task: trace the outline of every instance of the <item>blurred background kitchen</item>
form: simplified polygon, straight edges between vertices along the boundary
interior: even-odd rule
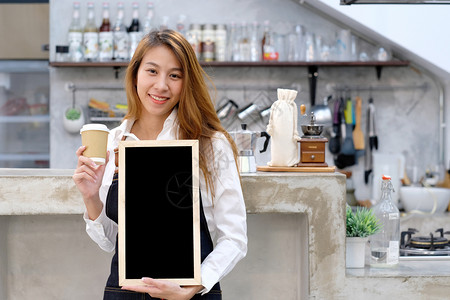
[[[11,42],[3,44],[0,79],[1,130],[2,144],[0,151],[0,167],[34,167],[73,168],[76,158],[71,153],[80,143],[79,128],[81,123],[101,122],[112,128],[118,124],[126,109],[126,98],[122,88],[127,59],[141,33],[150,28],[167,27],[181,31],[192,43],[215,85],[211,91],[216,100],[216,107],[228,131],[239,130],[241,123],[248,123],[248,130],[265,131],[271,106],[276,99],[276,89],[280,87],[298,90],[297,105],[305,104],[308,112],[322,113],[326,137],[330,139],[332,146],[326,154],[327,164],[346,170],[358,200],[373,200],[373,174],[388,171],[400,180],[406,173],[408,182],[415,184],[427,176],[441,182],[449,166],[447,134],[445,125],[448,66],[432,60],[440,48],[429,46],[426,53],[403,41],[392,40],[380,33],[392,33],[371,19],[357,18],[347,17],[349,7],[326,1],[280,1],[209,2],[198,9],[199,2],[179,3],[137,1],[133,4],[112,2],[105,6],[102,1],[92,1],[92,21],[88,22],[88,1],[50,1],[50,4],[32,4],[39,10],[30,10],[30,5],[2,4],[3,20],[18,15],[26,25],[23,33],[3,27],[3,35]],[[357,95],[362,99],[361,127],[368,141],[377,138],[379,145],[346,155],[341,153],[345,138],[345,122],[355,125],[355,120],[342,119],[336,112],[345,108],[350,100],[353,108]],[[121,50],[113,47],[113,40],[119,38],[122,31],[129,44],[124,57],[116,57]],[[92,55],[83,44],[93,32],[95,38],[101,40]],[[265,165],[270,159],[270,150],[260,154],[256,151],[256,165]],[[68,109],[79,108],[80,120],[67,120]],[[424,30],[414,33],[414,40],[427,39],[431,33]],[[403,20],[393,27],[398,31],[411,32]],[[418,23],[425,23],[434,10],[420,19]],[[105,12],[109,27],[102,25]],[[362,10],[361,6],[354,5],[351,11]],[[40,49],[48,42],[48,52]],[[12,39],[19,34],[28,38]],[[391,23],[388,13],[381,11]],[[30,27],[40,34],[31,34]],[[393,169],[392,160],[399,163]],[[374,127],[367,128],[368,120]],[[256,148],[262,148],[260,140]]]

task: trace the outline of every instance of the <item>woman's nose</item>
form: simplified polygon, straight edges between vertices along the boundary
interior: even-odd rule
[[[158,89],[163,90],[167,89],[168,88],[167,79],[165,76],[158,76],[156,84],[155,84]]]

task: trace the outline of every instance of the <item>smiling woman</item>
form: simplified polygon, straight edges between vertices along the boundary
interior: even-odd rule
[[[151,31],[140,42],[128,67],[125,80],[127,99],[129,110],[122,124],[118,127],[110,131],[108,144],[109,158],[105,165],[96,167],[91,160],[83,155],[85,148],[81,147],[77,150],[78,162],[73,178],[82,195],[86,208],[84,217],[88,234],[105,251],[116,251],[111,264],[111,272],[105,288],[104,299],[151,299],[221,299],[220,282],[247,253],[247,237],[246,212],[236,160],[237,152],[235,144],[218,119],[204,79],[207,77],[200,65],[190,44],[181,34],[171,30]],[[123,177],[118,176],[116,156],[119,141],[129,141],[148,140],[198,140],[199,148],[198,162],[200,170],[199,186],[200,204],[201,285],[180,286],[171,282],[149,278],[143,279],[142,285],[119,287],[117,238],[118,218],[118,183]],[[155,168],[157,156],[145,155],[146,164],[140,164],[140,173],[130,179],[145,175],[146,169]],[[155,239],[157,226],[151,228],[142,228],[142,232],[154,232],[144,236],[144,242],[152,246],[165,242]],[[158,195],[150,191],[148,194],[137,197],[140,201],[157,201]],[[158,258],[148,253],[147,257],[141,257],[148,262]],[[174,216],[168,214],[163,220],[173,220]],[[142,183],[144,190],[150,190],[147,183]],[[142,202],[141,210],[146,211],[145,206]]]
[[[183,75],[180,64],[172,51],[167,46],[160,46],[149,49],[143,58],[137,74],[137,92],[143,108],[140,118],[136,121],[135,125],[137,130],[136,135],[141,139],[154,139],[154,124],[160,124],[162,127],[163,122],[171,112],[174,107],[180,101],[180,97],[183,84]]]

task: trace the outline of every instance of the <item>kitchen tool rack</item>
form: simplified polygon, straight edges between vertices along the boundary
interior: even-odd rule
[[[115,116],[110,118],[108,113],[91,107],[89,107],[89,120],[93,122],[121,122],[125,114],[121,111],[112,108],[110,109],[115,112]],[[65,89],[75,94],[77,90],[78,91],[85,90],[124,90],[124,86],[112,85],[76,85],[70,81],[65,84]]]

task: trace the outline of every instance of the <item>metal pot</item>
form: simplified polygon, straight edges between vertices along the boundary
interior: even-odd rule
[[[323,104],[315,105],[314,104],[311,108],[311,112],[314,112],[317,122],[324,125],[324,126],[331,127],[333,123],[332,122],[332,114],[330,109],[328,106],[328,102],[332,99],[331,95],[323,99]]]
[[[323,125],[301,125],[302,131],[305,134],[303,135],[312,136],[320,136],[323,131]]]

